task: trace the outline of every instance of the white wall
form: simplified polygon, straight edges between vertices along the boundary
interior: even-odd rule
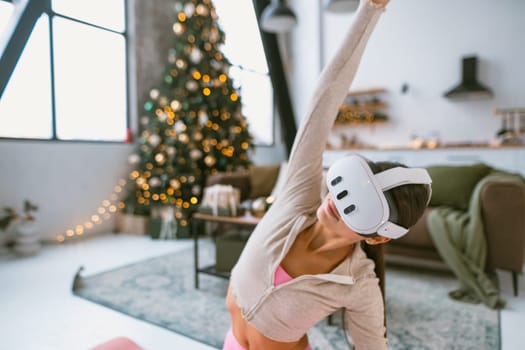
[[[392,0],[373,33],[352,88],[385,87],[389,92],[384,96],[387,103],[390,122],[372,127],[348,127],[335,131],[357,136],[362,142],[378,146],[406,146],[412,134],[427,137],[431,132],[437,131],[442,142],[487,142],[493,139],[501,123],[491,112],[496,107],[525,107],[525,0],[461,0]],[[303,116],[319,72],[319,57],[320,44],[324,44],[324,59],[326,63],[338,46],[354,14],[336,14],[324,13],[324,43],[319,40],[319,0],[295,0],[290,2],[298,16],[299,25],[294,29],[292,43],[293,67],[292,90],[297,116]],[[443,93],[458,83],[461,77],[461,57],[472,54],[478,56],[478,79],[494,91],[494,98],[487,100],[454,102],[444,98]],[[409,89],[407,94],[401,94],[401,85],[408,83]]]
[[[133,146],[126,144],[65,142],[19,141],[0,141],[0,151],[2,163],[0,182],[0,208],[7,206],[21,207],[24,199],[28,199],[39,206],[37,215],[39,233],[44,240],[53,239],[60,234],[65,234],[66,229],[73,229],[78,225],[90,220],[91,215],[96,214],[104,199],[108,199],[121,178],[127,178],[129,171],[126,159]],[[111,232],[114,230],[114,217],[94,227],[89,233]]]

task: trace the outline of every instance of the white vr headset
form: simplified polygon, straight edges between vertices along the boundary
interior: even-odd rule
[[[352,154],[339,159],[329,167],[326,177],[327,186],[341,219],[354,231],[362,235],[378,235],[394,239],[398,238],[407,233],[408,229],[391,222],[397,220],[397,205],[384,192],[395,187],[408,184],[426,184],[430,185],[432,181],[426,169],[418,168],[412,168],[396,167],[374,174],[366,159],[358,155]]]

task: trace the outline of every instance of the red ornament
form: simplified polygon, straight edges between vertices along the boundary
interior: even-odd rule
[[[133,139],[133,137],[132,132],[130,128],[127,128],[126,133],[126,138],[125,142],[128,143],[132,143]]]

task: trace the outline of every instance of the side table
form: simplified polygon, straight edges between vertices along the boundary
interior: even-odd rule
[[[227,216],[217,216],[198,212],[192,215],[192,232],[194,243],[194,268],[195,288],[199,289],[199,273],[207,274],[223,278],[229,278],[229,272],[225,272],[217,271],[215,264],[203,267],[199,267],[199,252],[198,248],[199,236],[197,228],[197,222],[212,222],[226,224],[230,224],[235,226],[253,228],[260,222],[260,218],[252,216],[248,214],[244,216],[235,217]]]

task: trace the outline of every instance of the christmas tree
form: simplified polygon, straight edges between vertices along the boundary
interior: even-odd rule
[[[169,206],[174,207],[178,238],[189,234],[189,219],[199,202],[206,176],[221,171],[230,171],[250,165],[249,152],[253,147],[246,120],[242,113],[242,105],[240,93],[234,86],[228,74],[232,63],[219,51],[226,37],[218,24],[218,18],[211,0],[177,0],[175,4],[175,19],[172,27],[173,45],[168,54],[166,70],[162,82],[150,91],[149,98],[144,104],[144,114],[140,119],[140,133],[137,153],[129,157],[131,162],[136,168],[130,175],[130,193],[125,205],[136,213],[149,214],[152,209]]]

